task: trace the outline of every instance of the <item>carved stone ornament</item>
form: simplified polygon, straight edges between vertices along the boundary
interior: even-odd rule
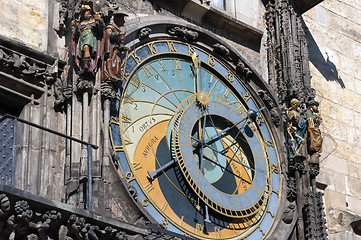
[[[287,181],[287,195],[286,197],[288,201],[293,202],[296,198],[297,192],[295,179],[292,177],[290,177]]]
[[[278,110],[277,109],[276,104],[271,96],[268,92],[263,90],[259,90],[258,93],[258,94],[263,101],[265,105],[270,112],[273,123],[278,127],[281,123],[281,116]]]
[[[230,50],[225,46],[219,43],[217,43],[213,45],[214,52],[218,54],[224,58],[228,60],[230,60]]]
[[[107,81],[103,83],[101,83],[101,93],[103,98],[107,99],[111,99],[115,97],[116,93],[115,91],[116,87],[112,81]]]
[[[236,66],[236,69],[239,74],[244,77],[246,81],[247,81],[251,80],[249,78],[251,74],[252,76],[252,71],[247,67],[246,66],[241,60],[239,60]]]
[[[295,211],[295,205],[293,204],[289,204],[285,211],[284,211],[282,219],[284,223],[289,224],[291,224],[293,220]]]
[[[58,60],[56,60],[51,66],[43,62],[38,61],[31,57],[26,55],[21,54],[7,48],[3,48],[0,44],[0,68],[3,68],[5,72],[8,71],[14,70],[21,75],[29,79],[39,80],[47,83],[48,84],[52,84],[58,76]]]
[[[78,93],[91,92],[93,91],[94,83],[92,81],[86,80],[79,80],[77,84],[77,89]]]
[[[198,37],[198,32],[193,31],[188,29],[184,27],[180,27],[176,26],[168,30],[168,33],[173,36],[176,36],[182,38],[187,41],[197,41]]]
[[[101,223],[94,219],[81,217],[75,214],[69,214],[69,212],[60,212],[63,210],[54,210],[44,209],[37,203],[37,210],[32,210],[28,201],[24,200],[17,201],[12,204],[6,194],[0,194],[0,239],[26,239],[49,240],[55,239],[62,240],[112,240],[135,239],[144,239],[148,240],[161,239],[181,239],[176,237],[172,236],[170,232],[163,230],[159,227],[137,226],[138,228],[149,229],[140,233],[130,232],[126,229],[118,229],[113,226],[108,226],[103,222]],[[100,223],[103,227],[99,226]]]
[[[150,29],[152,28],[146,27],[144,28],[142,28],[139,32],[138,36],[139,40],[142,40],[148,38],[152,30]]]

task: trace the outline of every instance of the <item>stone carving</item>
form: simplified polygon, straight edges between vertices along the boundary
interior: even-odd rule
[[[258,94],[265,104],[265,105],[270,112],[273,123],[278,127],[281,123],[281,117],[278,111],[276,104],[271,96],[268,92],[263,90],[259,90],[258,93]]]
[[[101,83],[101,91],[102,97],[106,99],[110,99],[114,98],[116,94],[115,89],[117,86],[113,83],[115,82],[107,81],[103,83]]]
[[[298,99],[302,102],[306,102],[308,100],[310,89],[310,80],[309,61],[306,37],[301,19],[301,15],[296,12],[289,2],[285,0],[281,0],[273,4],[271,3],[267,4],[265,17],[268,33],[267,37],[268,53],[268,60],[269,78],[270,84],[277,94],[279,105],[286,104],[287,100],[292,96]]]
[[[136,188],[130,185],[128,186],[128,190],[131,196],[134,200],[137,200],[138,198],[138,194]]]
[[[187,41],[197,41],[198,37],[198,32],[193,31],[188,29],[184,27],[180,27],[176,26],[168,30],[168,33],[171,35],[176,36],[182,38]]]
[[[219,43],[217,43],[213,45],[214,51],[214,52],[218,54],[224,58],[228,60],[230,60],[230,50],[226,47],[223,45]]]
[[[62,213],[56,210],[32,210],[28,202],[24,200],[19,200],[12,205],[8,197],[4,194],[0,194],[0,239],[27,239],[50,240],[54,239],[65,240],[111,240],[134,239],[146,239],[150,240],[159,239],[180,239],[171,235],[172,233],[162,229],[158,226],[151,225],[142,227],[149,230],[147,234],[141,233],[127,232],[127,229],[118,229],[111,226],[100,227],[97,220],[89,218],[89,220],[74,214],[69,216],[69,212]],[[38,209],[43,209],[43,207],[37,203]],[[100,224],[104,226],[104,222]]]
[[[293,223],[292,222],[294,217],[295,209],[295,205],[293,204],[289,204],[285,211],[284,211],[282,220],[287,224]]]
[[[142,28],[139,32],[138,36],[139,40],[142,40],[148,38],[152,30],[150,29],[152,28],[144,27],[146,28]]]
[[[252,75],[252,71],[247,67],[246,66],[241,60],[239,60],[236,66],[236,70],[240,75],[244,77],[246,81],[247,81],[251,80],[248,78]]]
[[[80,18],[74,21],[74,28],[72,36],[72,54],[76,66],[76,70],[79,71],[80,75],[86,75],[89,77],[95,74],[97,70],[98,65],[98,61],[103,54],[103,30],[105,26],[103,19],[97,14],[93,10],[92,2],[88,1],[82,1],[80,9]]]
[[[323,139],[319,127],[322,122],[322,119],[319,112],[318,108],[319,104],[320,103],[313,99],[306,103],[307,107],[306,116],[307,123],[308,129],[307,127],[309,139],[307,146],[308,148],[309,162],[315,164],[319,164],[320,151],[321,152],[322,151],[322,147]]]
[[[64,67],[64,70],[60,78],[57,78],[54,84],[54,95],[55,99],[54,103],[54,107],[62,110],[63,107],[68,100],[72,97],[73,91],[72,86],[66,84],[66,78],[68,77],[68,73],[70,66],[68,65]]]
[[[94,83],[90,80],[84,79],[80,79],[80,81],[78,81],[77,86],[77,92],[80,93],[89,92],[90,94],[93,90]]]
[[[52,65],[51,65],[38,61],[32,58],[25,55],[20,54],[9,49],[0,46],[0,66],[4,67],[4,71],[11,71],[13,68],[17,68],[16,72],[21,73],[21,75],[30,77],[28,79],[35,79],[43,81],[49,83],[47,84],[52,84],[58,76],[58,62],[56,59]]]
[[[304,120],[300,117],[300,102],[299,100],[294,98],[290,102],[291,107],[285,109],[287,120],[287,129],[289,146],[288,147],[290,158],[292,158],[297,155],[299,155],[300,151],[305,143],[304,136],[306,128],[306,124]]]
[[[291,177],[289,177],[289,179],[287,181],[287,197],[286,197],[288,201],[293,202],[296,198],[297,192],[295,178]]]

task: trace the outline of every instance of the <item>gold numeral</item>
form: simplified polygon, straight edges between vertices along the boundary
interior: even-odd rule
[[[149,49],[152,55],[156,54],[157,52],[157,48],[155,47],[153,43],[149,43],[148,46]]]
[[[133,167],[135,171],[141,169],[142,167],[140,164],[140,163],[133,162]]]
[[[120,124],[119,119],[112,116],[111,119],[111,123],[119,125]]]
[[[262,229],[259,227],[258,227],[263,236],[265,236],[265,234],[263,230],[264,229]]]
[[[214,229],[216,233],[217,238],[221,238],[220,227],[214,227]]]
[[[270,147],[274,148],[274,144],[273,140],[269,141],[271,140],[267,140],[266,143],[268,147]]]
[[[162,60],[158,60],[159,63],[161,67],[161,70],[164,71],[166,70],[164,66],[163,65]]]
[[[133,104],[134,102],[134,98],[131,96],[127,94],[125,94],[124,99],[124,103],[126,103]]]
[[[194,46],[188,45],[189,51],[189,55],[191,55],[195,53],[195,49]]]
[[[235,77],[229,70],[226,76],[227,80],[231,82],[233,82],[235,78]]]
[[[141,82],[138,77],[137,75],[134,75],[132,79],[131,80],[131,84],[135,86],[137,88],[139,88],[141,84]]]
[[[258,125],[261,125],[259,124],[264,123],[264,119],[263,119],[262,115],[261,115],[257,117],[257,121],[256,119]]]
[[[196,233],[199,234],[203,233],[204,227],[205,226],[197,223],[196,224]]]
[[[166,202],[164,202],[161,208],[162,211],[165,211],[166,207],[167,209],[168,203]]]
[[[124,151],[124,147],[122,146],[114,146],[114,151],[119,152],[120,151]]]
[[[169,51],[172,52],[177,52],[177,48],[176,50],[174,43],[170,41],[166,42],[168,43]]]
[[[279,174],[279,167],[273,164],[271,166],[271,173],[276,172],[274,173]]]
[[[154,188],[150,182],[148,182],[144,187],[147,192],[150,193]]]
[[[128,183],[132,181],[133,180],[135,180],[134,174],[131,172],[127,172],[125,176],[127,180]]]
[[[208,64],[212,66],[213,67],[214,66],[216,62],[214,57],[211,55],[209,55],[208,62]]]
[[[123,114],[122,113],[121,119],[122,117],[122,122],[125,123],[131,123],[131,118]]]
[[[135,52],[130,56],[133,58],[138,65],[141,61],[141,58],[138,56],[137,56]]]
[[[181,63],[179,59],[174,59],[172,60],[175,70],[182,70]]]
[[[182,226],[184,220],[184,216],[182,216],[180,220],[180,226]]]
[[[245,96],[244,94],[243,97],[245,101],[248,101],[249,100],[251,96],[250,96],[249,92],[246,92]]]
[[[148,67],[150,66],[144,66],[143,69],[146,74],[148,78],[152,76],[153,75],[149,69]]]
[[[228,98],[228,96],[230,92],[231,91],[227,89],[224,94],[224,97],[227,98]]]
[[[149,205],[149,199],[145,198],[142,200],[142,204],[145,208],[146,207]]]
[[[163,226],[166,230],[169,223],[168,219],[164,218],[163,221]]]
[[[275,216],[276,215],[272,214],[270,210],[266,210],[268,211],[266,212],[270,214],[273,219]]]

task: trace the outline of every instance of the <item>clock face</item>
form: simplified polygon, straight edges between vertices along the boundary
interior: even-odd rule
[[[131,53],[126,65],[127,81],[111,106],[111,134],[113,146],[119,157],[120,170],[129,184],[137,189],[138,199],[155,220],[165,228],[171,231],[200,239],[263,239],[271,229],[277,212],[280,198],[280,167],[275,142],[268,125],[254,99],[232,70],[211,54],[199,47],[176,41],[160,40],[140,46]]]

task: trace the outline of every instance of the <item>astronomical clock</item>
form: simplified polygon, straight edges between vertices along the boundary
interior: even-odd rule
[[[145,210],[159,225],[172,232],[198,239],[240,239],[257,240],[264,239],[274,226],[282,194],[282,183],[279,153],[277,149],[277,137],[272,130],[272,121],[268,121],[265,116],[266,110],[255,92],[236,71],[234,67],[205,45],[179,38],[151,38],[134,44],[122,66],[125,71],[125,78],[123,84],[111,106],[111,139],[114,150],[119,157],[119,171],[125,178],[127,183],[137,190],[137,199]]]

